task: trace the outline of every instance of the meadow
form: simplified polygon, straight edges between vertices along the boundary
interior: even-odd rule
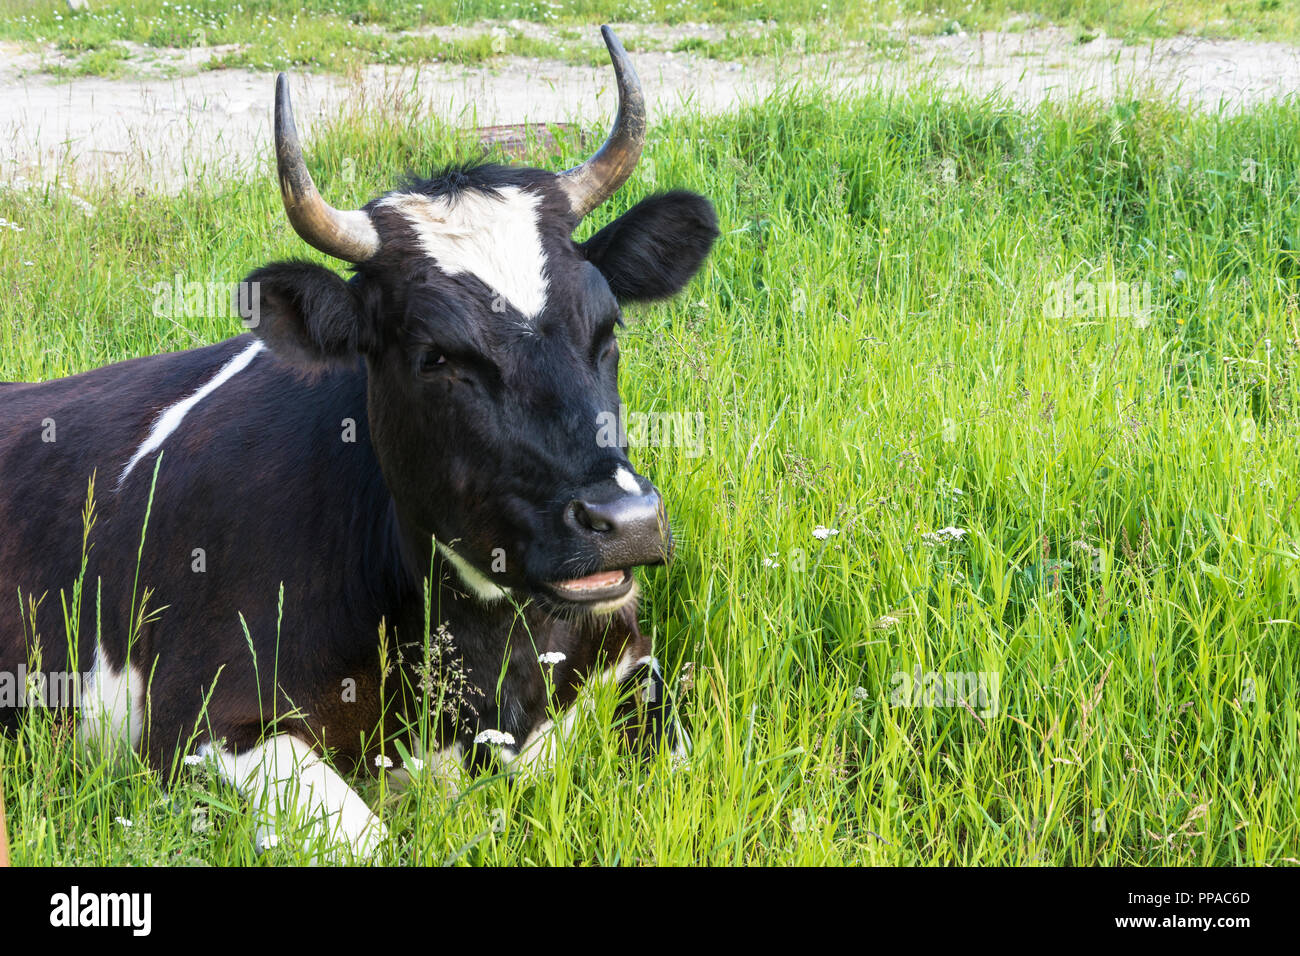
[[[1286,865],[1300,858],[1300,486],[1295,467],[1300,424],[1300,115],[1292,102],[1237,113],[1187,112],[1147,96],[1043,105],[1028,112],[927,89],[836,98],[796,84],[733,114],[656,120],[638,173],[583,229],[586,235],[656,189],[695,188],[716,202],[724,233],[703,272],[677,301],[630,310],[622,341],[622,397],[631,411],[699,415],[704,441],[632,449],[632,461],[664,492],[678,544],[671,566],[641,571],[643,621],[679,690],[696,747],[687,766],[631,760],[609,726],[615,695],[603,691],[549,776],[524,781],[485,775],[453,797],[428,778],[399,793],[380,780],[358,782],[394,835],[381,862],[397,864],[655,864]],[[0,189],[0,380],[38,381],[141,355],[215,342],[240,331],[230,318],[156,315],[152,287],[172,280],[235,281],[270,259],[313,256],[286,222],[272,175],[240,180],[196,179],[180,196],[82,190],[93,213],[60,189]],[[200,766],[159,777],[134,758],[111,762],[72,745],[73,721],[37,711],[0,748],[16,864],[290,864],[307,858],[291,839],[259,856],[249,808]],[[386,109],[313,124],[307,161],[329,201],[348,209],[391,187],[401,174],[479,155],[467,134]],[[563,140],[528,160],[557,170],[578,161],[582,146]],[[49,581],[51,602],[75,582]]]
[[[345,73],[368,64],[411,64],[434,61],[479,65],[506,56],[536,57],[594,66],[605,64],[604,49],[589,28],[593,22],[610,21],[637,26],[624,30],[628,51],[690,52],[721,59],[837,51],[851,44],[891,53],[905,45],[905,37],[1061,26],[1081,45],[1105,34],[1135,44],[1168,37],[1300,40],[1300,8],[1280,0],[1181,0],[1136,4],[1097,0],[831,0],[475,0],[365,0],[238,0],[123,0],[74,12],[49,0],[0,0],[0,40],[16,40],[26,49],[53,53],[42,68],[57,75],[115,77],[133,74],[151,53],[189,49],[203,53],[197,68],[305,69]],[[167,74],[181,68],[164,56],[148,72]],[[716,32],[707,38],[673,27],[707,24]],[[471,28],[468,35],[438,32],[449,26]]]

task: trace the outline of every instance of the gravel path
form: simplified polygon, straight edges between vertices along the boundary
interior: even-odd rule
[[[1107,98],[1133,90],[1158,93],[1197,107],[1231,109],[1300,91],[1300,46],[1179,38],[1130,47],[1103,36],[1083,45],[1063,29],[1037,29],[1020,32],[914,38],[896,55],[861,46],[830,55],[722,62],[688,54],[645,52],[634,54],[653,118],[678,109],[722,110],[762,97],[792,77],[836,91],[903,87],[925,81],[975,94],[1001,93],[1020,106],[1081,93]],[[0,181],[41,182],[56,177],[68,185],[107,175],[124,188],[181,189],[189,178],[268,168],[273,75],[242,70],[199,71],[190,51],[164,51],[162,58],[190,69],[174,78],[150,77],[143,57],[136,78],[59,80],[39,71],[40,56],[0,43]],[[503,57],[487,66],[469,67],[435,63],[416,68],[370,67],[357,82],[333,75],[295,74],[293,91],[301,125],[309,136],[313,120],[349,104],[391,103],[396,96],[466,126],[541,121],[599,122],[612,116],[613,96],[608,69]]]

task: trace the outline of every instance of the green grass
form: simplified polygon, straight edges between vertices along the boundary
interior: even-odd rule
[[[390,863],[1284,864],[1299,858],[1300,482],[1295,466],[1300,414],[1300,117],[1292,103],[1230,117],[1185,113],[1157,102],[1043,107],[1025,116],[994,102],[948,102],[928,93],[835,100],[786,90],[737,116],[677,119],[655,128],[639,173],[584,229],[596,228],[652,190],[685,185],[717,202],[724,234],[703,273],[678,301],[633,311],[623,339],[622,396],[631,410],[702,412],[709,449],[634,448],[632,461],[663,490],[680,543],[673,565],[643,573],[643,621],[673,675],[694,663],[694,689],[683,698],[697,746],[689,770],[639,769],[619,754],[606,693],[553,774],[530,783],[487,777],[454,801],[428,781],[399,796],[364,785],[391,829]],[[84,216],[61,190],[0,193],[0,250],[9,294],[0,299],[0,379],[40,380],[128,357],[218,340],[237,331],[229,321],[155,318],[149,287],[172,277],[234,280],[270,258],[311,254],[290,232],[271,176],[249,182],[196,181],[195,191],[176,198],[88,194],[98,212]],[[114,765],[69,746],[70,725],[36,713],[0,751],[17,863],[274,863],[301,860],[287,844],[257,859],[251,814],[230,790],[189,769],[170,786],[132,761]],[[356,206],[400,172],[476,153],[449,130],[394,113],[343,123],[315,142],[308,161],[331,203]],[[896,674],[986,672],[998,680],[997,707],[895,706]],[[1056,282],[1149,284],[1149,309],[1045,309]]]
[[[53,64],[48,68],[49,72],[57,76],[73,77],[78,76],[97,76],[116,78],[125,75],[130,52],[118,43],[107,43],[79,55],[69,64]]]
[[[90,10],[72,14],[63,1],[0,0],[0,39],[20,40],[32,49],[97,50],[112,42],[130,42],[153,48],[188,49],[235,45],[239,49],[203,60],[203,69],[237,66],[265,69],[309,66],[325,71],[342,71],[372,63],[402,64],[432,61],[480,63],[501,55],[538,56],[575,63],[602,62],[598,40],[590,28],[603,21],[678,25],[703,22],[725,28],[721,40],[692,35],[664,42],[648,36],[627,37],[630,51],[660,49],[688,51],[725,59],[803,52],[835,52],[851,41],[890,49],[902,42],[899,33],[937,34],[1056,25],[1074,29],[1079,37],[1095,37],[1100,31],[1134,42],[1180,34],[1300,41],[1300,6],[1281,0],[1174,0],[1153,4],[1116,3],[1112,0],[981,0],[960,6],[943,0],[882,0],[873,3],[803,0],[464,0],[453,3],[367,0],[245,0],[198,0],[188,3],[142,0],[97,4]],[[498,34],[443,41],[419,31],[436,26],[521,20],[554,27],[583,27],[571,39],[555,41],[498,26]],[[88,52],[71,65],[51,66],[54,73],[121,75],[121,59]],[[756,30],[754,21],[773,21],[778,28]]]

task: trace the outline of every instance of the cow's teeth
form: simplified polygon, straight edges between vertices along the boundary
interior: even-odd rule
[[[601,590],[618,585],[623,582],[625,575],[623,571],[610,571],[597,573],[582,578],[561,582],[559,586],[567,590],[582,591]]]

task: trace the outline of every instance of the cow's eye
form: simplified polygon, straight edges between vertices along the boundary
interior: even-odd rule
[[[598,326],[592,344],[591,355],[602,364],[612,356],[617,354],[617,341],[614,333],[616,318],[612,318]]]
[[[432,372],[447,364],[447,359],[445,354],[435,349],[426,351],[423,356],[421,362],[421,370],[426,373]]]

